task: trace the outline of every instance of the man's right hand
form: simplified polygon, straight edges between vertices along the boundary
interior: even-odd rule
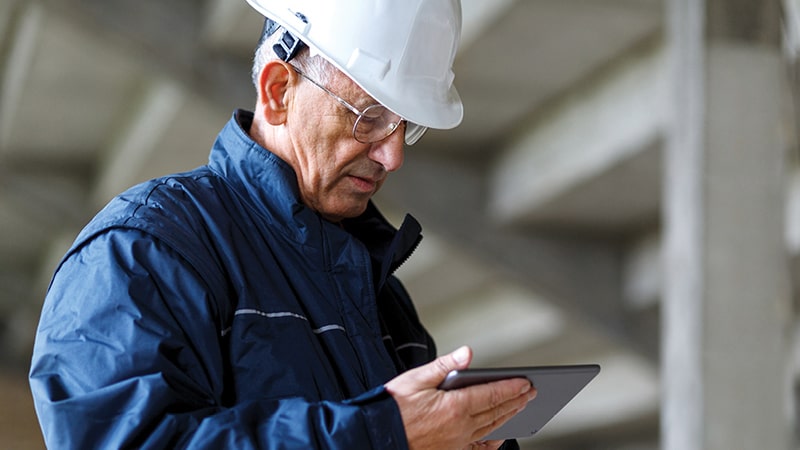
[[[524,408],[527,403],[535,397],[536,391],[527,379],[510,379],[448,391],[439,390],[438,387],[451,370],[468,368],[473,352],[467,347],[462,347],[425,365],[401,374],[388,382],[385,386],[397,403],[400,410],[410,448],[414,450],[451,448],[458,449],[469,447],[500,426]],[[481,448],[498,448],[502,441],[481,444]]]

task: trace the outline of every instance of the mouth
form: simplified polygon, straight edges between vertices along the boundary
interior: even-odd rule
[[[373,193],[377,188],[379,181],[376,179],[366,177],[362,177],[351,175],[349,177],[353,183],[357,190],[366,193]]]

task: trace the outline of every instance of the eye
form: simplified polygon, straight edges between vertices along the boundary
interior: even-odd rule
[[[387,109],[381,105],[376,104],[370,106],[363,110],[362,117],[366,119],[375,120],[380,118],[386,115]]]
[[[359,118],[357,126],[359,130],[364,133],[367,133],[373,130],[375,127],[379,125],[380,117],[371,117],[363,115]]]
[[[373,142],[381,140],[393,133],[400,125],[402,119],[382,105],[377,104],[366,108],[361,114],[358,119],[354,131],[356,139],[362,142]]]

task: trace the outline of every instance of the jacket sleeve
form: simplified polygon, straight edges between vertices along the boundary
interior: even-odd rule
[[[408,448],[398,406],[382,386],[345,402],[309,402],[300,398],[252,399],[231,405],[226,402],[224,347],[220,339],[223,321],[203,277],[166,245],[139,231],[118,229],[101,234],[68,255],[57,271],[45,300],[35,342],[30,377],[32,394],[46,443],[51,448],[343,448]]]

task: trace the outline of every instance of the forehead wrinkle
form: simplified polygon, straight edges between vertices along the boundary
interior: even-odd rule
[[[382,104],[368,94],[354,81],[340,72],[333,78],[332,83],[336,84],[340,91],[330,89],[361,112],[369,106],[378,105]]]

